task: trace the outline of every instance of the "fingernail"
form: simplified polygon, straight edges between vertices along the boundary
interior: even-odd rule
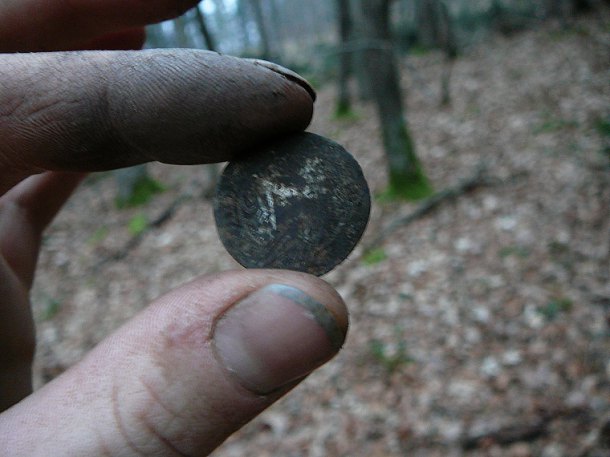
[[[291,81],[299,85],[308,92],[314,102],[316,101],[317,95],[315,91],[309,82],[301,76],[295,72],[286,68],[271,62],[263,60],[257,59],[249,59],[253,64],[262,66],[275,72],[286,78]]]
[[[230,373],[246,388],[258,394],[267,394],[289,383],[305,376],[336,354],[342,345],[345,338],[345,330],[340,327],[332,314],[326,307],[298,289],[287,285],[269,285],[253,293],[229,309],[217,323],[214,335],[214,340],[218,357]]]

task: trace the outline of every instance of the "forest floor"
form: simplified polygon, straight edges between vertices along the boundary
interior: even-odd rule
[[[387,235],[372,255],[364,255],[361,247],[325,278],[338,289],[351,310],[351,329],[343,352],[289,395],[230,439],[214,456],[419,456],[602,457],[610,453],[610,394],[610,87],[609,16],[581,18],[569,31],[552,24],[508,38],[496,36],[457,59],[451,80],[452,106],[438,108],[442,55],[432,52],[402,61],[408,120],[424,167],[437,191],[460,182],[483,164],[490,181]],[[201,196],[209,181],[205,167],[181,167],[154,164],[149,171],[168,188],[146,206],[120,211],[114,207],[115,186],[107,173],[88,179],[46,234],[33,300],[40,342],[36,362],[36,383],[38,387],[80,359],[93,345],[160,294],[198,275],[238,267],[221,246],[215,229],[210,200]],[[359,103],[351,120],[333,119],[335,89],[321,88],[312,130],[340,142],[358,158],[375,195],[385,190],[385,167],[374,107]],[[413,211],[418,204],[375,202],[362,246],[367,246],[390,222]],[[164,223],[142,233],[137,244],[130,242],[147,221],[153,221],[181,195],[187,196]]]

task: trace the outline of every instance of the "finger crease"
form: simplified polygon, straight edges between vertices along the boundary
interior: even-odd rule
[[[157,439],[164,447],[175,455],[182,457],[191,457],[191,455],[183,452],[176,447],[169,439],[164,436],[151,424],[144,418],[142,418],[142,422],[145,427],[151,435]]]
[[[130,438],[121,413],[119,404],[118,393],[118,387],[115,383],[112,390],[112,395],[111,399],[113,416],[120,435],[127,446],[137,455],[144,457],[145,455],[138,447]]]
[[[161,399],[157,392],[152,388],[148,382],[143,379],[140,379],[141,384],[142,384],[156,404],[157,404],[173,418],[180,419],[182,418],[180,414],[177,413],[166,405]]]
[[[160,406],[172,419],[184,419],[178,413],[169,407],[163,402],[155,389],[147,381],[140,377],[140,382],[145,389],[156,404]],[[164,445],[168,449],[179,456],[188,456],[188,455],[179,450],[171,441],[160,433],[146,418],[146,416],[142,416],[141,420],[146,429]]]

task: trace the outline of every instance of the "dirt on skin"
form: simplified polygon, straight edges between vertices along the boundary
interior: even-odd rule
[[[437,191],[469,176],[483,163],[494,183],[442,204],[436,211],[389,235],[372,255],[364,256],[362,246],[325,278],[338,289],[351,310],[351,329],[343,352],[293,392],[230,439],[214,456],[507,456],[516,457],[607,456],[610,408],[610,163],[607,124],[610,120],[609,13],[583,18],[568,31],[553,23],[510,38],[495,37],[457,59],[451,81],[452,105],[439,109],[442,55],[432,53],[402,61],[408,120],[424,167]],[[32,298],[40,338],[35,367],[36,386],[42,385],[79,360],[95,344],[157,296],[196,276],[239,267],[222,248],[213,223],[211,201],[203,196],[210,183],[205,167],[153,165],[149,171],[168,188],[145,207],[118,211],[114,204],[115,186],[109,174],[90,177],[47,232]],[[357,103],[354,120],[333,120],[334,88],[322,88],[311,130],[341,143],[359,159],[374,194],[385,190],[385,167],[374,107]],[[393,220],[413,211],[416,204],[375,202],[363,246]],[[164,223],[144,233],[139,244],[131,243],[139,222],[156,220],[179,196],[187,196]],[[512,440],[501,440],[509,430],[517,430]],[[115,257],[131,245],[123,259]]]

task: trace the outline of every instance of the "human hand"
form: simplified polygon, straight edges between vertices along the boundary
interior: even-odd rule
[[[0,54],[0,298],[0,412],[0,455],[20,456],[89,455],[201,455],[210,452],[228,436],[292,388],[310,372],[333,356],[342,344],[347,328],[347,314],[341,298],[330,286],[316,278],[295,272],[255,270],[230,272],[196,280],[160,298],[99,345],[78,364],[31,395],[31,365],[35,343],[29,299],[42,233],[87,171],[117,168],[153,160],[171,163],[201,163],[227,160],[275,136],[305,129],[312,115],[311,89],[295,75],[283,69],[200,51],[138,51]],[[129,49],[142,46],[144,24],[177,15],[196,3],[188,0],[75,0],[71,1],[23,0],[0,3],[0,51],[38,51],[104,48]]]

